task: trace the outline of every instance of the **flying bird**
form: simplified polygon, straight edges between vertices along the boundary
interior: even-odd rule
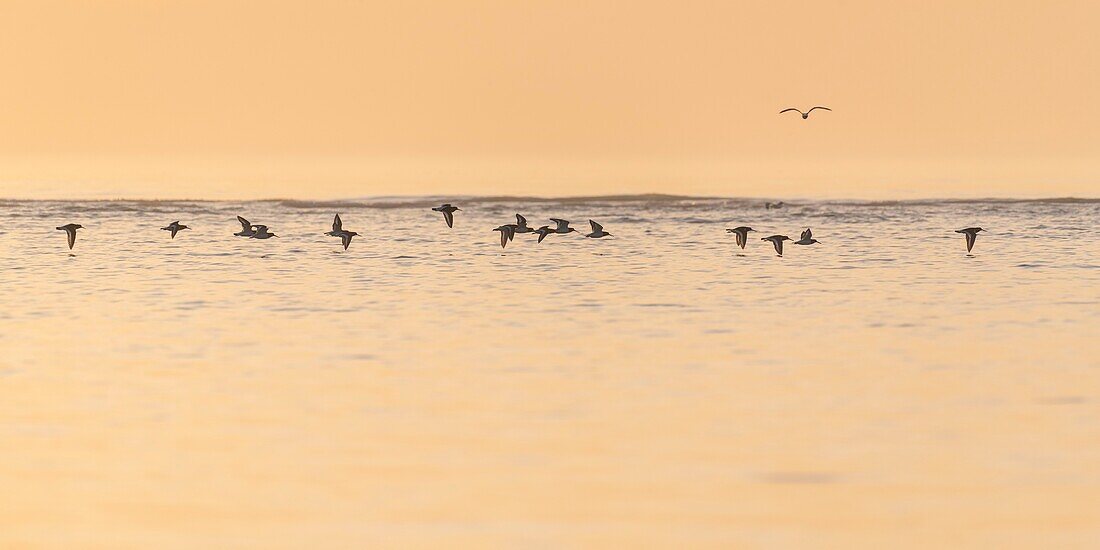
[[[607,236],[611,236],[611,234],[607,232],[603,229],[602,225],[592,220],[589,220],[592,230],[592,232],[584,236],[591,238],[601,238]]]
[[[259,239],[267,239],[273,237],[278,237],[277,235],[268,231],[268,227],[265,225],[253,225],[252,227],[254,231],[250,236],[250,238]]]
[[[67,237],[68,247],[71,251],[74,246],[76,238],[76,231],[83,228],[82,225],[70,223],[62,226],[56,227],[57,230],[61,230],[67,232]]]
[[[781,208],[785,206],[785,203],[782,201],[781,201],[774,203],[770,202],[766,202],[764,207],[768,210],[773,209],[777,209]]]
[[[827,107],[821,106],[815,106],[805,112],[803,112],[796,108],[788,108],[781,111],[780,110],[780,114],[790,111],[795,111],[801,114],[802,119],[808,119],[809,115],[812,111],[816,109],[820,109],[828,111],[831,111],[831,109]]]
[[[443,213],[444,218],[449,228],[453,228],[453,213],[460,210],[460,209],[448,203],[445,203],[438,207],[433,207],[432,210]]]
[[[516,216],[517,223],[515,225],[514,233],[530,233],[535,231],[535,229],[528,226],[527,219],[523,216],[517,213]]]
[[[238,215],[237,218],[238,222],[242,225],[242,229],[240,232],[234,233],[235,236],[246,237],[251,237],[254,231],[253,228],[254,226],[246,219]]]
[[[791,239],[787,236],[783,235],[773,235],[760,239],[766,241],[770,241],[773,245],[777,253],[780,258],[783,254],[783,241]]]
[[[744,226],[740,226],[732,229],[726,229],[727,232],[735,234],[737,245],[744,249],[747,243],[748,232],[754,232],[755,230],[750,227]]]
[[[975,243],[976,239],[978,233],[984,230],[983,228],[979,227],[973,227],[954,231],[965,235],[968,254],[971,251]]]
[[[505,248],[508,242],[514,238],[516,228],[516,224],[505,224],[494,229],[494,231],[499,231],[501,234],[501,244],[502,248]]]
[[[179,221],[173,221],[165,227],[161,228],[163,230],[170,231],[172,240],[180,230],[189,229],[191,228],[187,226],[179,224]]]
[[[560,219],[551,218],[550,220],[556,224],[556,227],[553,232],[560,234],[565,234],[576,231],[576,229],[568,226],[570,222],[566,220]]]
[[[343,246],[344,250],[347,250],[354,236],[358,236],[359,234],[353,231],[344,230],[342,226],[342,221],[338,213],[334,217],[331,231],[324,233],[328,236],[339,237]]]
[[[803,245],[810,245],[815,244],[820,242],[812,237],[812,231],[808,228],[801,233],[800,240],[791,242],[792,244]]]
[[[538,234],[538,238],[537,242],[541,243],[546,236],[555,232],[555,231],[548,226],[543,225],[533,232]]]

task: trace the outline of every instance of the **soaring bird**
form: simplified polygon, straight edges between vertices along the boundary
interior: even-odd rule
[[[170,231],[171,237],[173,239],[180,230],[190,229],[188,226],[179,224],[179,221],[173,221],[167,226],[160,229]]]
[[[812,238],[812,231],[808,228],[801,233],[800,240],[791,242],[792,244],[803,245],[810,245],[815,244],[820,242]]]
[[[516,228],[516,224],[505,224],[494,229],[494,231],[499,231],[501,234],[501,244],[502,248],[505,248],[508,242],[514,238]]]
[[[268,227],[265,225],[253,225],[252,227],[254,231],[250,236],[250,238],[259,239],[267,239],[273,237],[278,237],[277,235],[268,231]]]
[[[732,229],[726,229],[727,232],[735,234],[737,245],[744,249],[747,243],[747,233],[756,231],[750,227],[744,226],[740,226]]]
[[[237,218],[238,222],[242,225],[242,229],[240,232],[234,233],[235,236],[246,237],[251,237],[254,231],[253,228],[254,226],[246,219],[238,215]]]
[[[515,233],[528,233],[533,232],[536,230],[528,226],[527,219],[523,216],[517,213],[516,216]]]
[[[805,112],[803,112],[796,108],[788,108],[781,111],[780,110],[780,114],[790,111],[795,111],[801,114],[802,119],[808,119],[809,115],[812,111],[816,109],[820,109],[828,111],[831,111],[831,109],[827,107],[821,106],[815,106]]]
[[[432,210],[443,213],[444,218],[449,228],[453,228],[453,213],[460,210],[460,209],[448,203],[445,203],[438,207],[433,207]]]
[[[971,251],[975,243],[976,239],[978,233],[984,230],[983,228],[979,227],[973,227],[954,231],[965,235],[968,254]]]
[[[791,239],[787,236],[783,235],[774,235],[760,239],[766,241],[770,241],[773,245],[779,257],[783,255],[783,241]]]
[[[560,234],[565,234],[576,231],[576,229],[568,226],[570,222],[566,220],[560,219],[551,218],[550,220],[556,224],[556,227],[553,232]]]
[[[546,236],[555,232],[555,231],[548,226],[543,225],[533,232],[538,234],[538,238],[537,242],[540,243],[544,240]]]
[[[611,234],[607,232],[603,229],[602,225],[592,220],[589,220],[592,230],[592,232],[584,236],[591,238],[601,238],[607,236],[611,236]]]
[[[76,238],[76,231],[83,228],[82,225],[70,223],[62,226],[56,227],[57,230],[61,230],[67,232],[67,240],[69,249],[72,250],[74,246]]]

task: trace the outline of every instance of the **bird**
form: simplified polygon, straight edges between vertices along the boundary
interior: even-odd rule
[[[242,230],[240,232],[234,233],[235,236],[246,237],[251,237],[254,231],[253,228],[254,226],[246,219],[238,215],[237,219],[242,226]]]
[[[527,219],[523,216],[517,213],[516,216],[517,223],[515,225],[514,233],[530,233],[535,231],[535,229],[528,226]]]
[[[568,226],[570,222],[566,220],[560,219],[551,218],[550,220],[556,224],[556,227],[553,232],[560,234],[565,234],[576,231],[576,229]]]
[[[980,227],[973,227],[954,231],[957,233],[964,234],[966,238],[967,252],[969,253],[972,249],[975,243],[978,232],[984,231],[984,229]]]
[[[769,210],[772,209],[777,209],[782,208],[786,204],[782,201],[781,201],[774,203],[770,202],[766,202],[765,204],[765,208]]]
[[[268,227],[265,225],[253,225],[252,227],[254,230],[250,237],[256,239],[267,239],[273,237],[278,237],[277,235],[268,231]]]
[[[537,242],[541,243],[546,236],[555,232],[555,231],[548,226],[543,225],[533,232],[538,234],[538,238]]]
[[[62,226],[56,227],[57,230],[61,230],[67,233],[68,248],[72,250],[74,246],[76,238],[76,231],[83,228],[83,225],[70,223]]]
[[[516,226],[515,224],[506,224],[498,227],[493,230],[501,232],[501,244],[502,248],[505,248],[508,242],[514,238]]]
[[[443,213],[444,218],[449,228],[453,228],[453,212],[462,210],[448,203],[445,203],[438,207],[433,207],[432,210]]]
[[[180,230],[189,229],[191,228],[187,226],[179,224],[179,221],[173,221],[165,227],[161,228],[163,230],[170,231],[172,240]]]
[[[747,243],[747,233],[756,231],[750,227],[744,226],[740,226],[732,229],[726,229],[727,232],[735,234],[737,245],[744,249]]]
[[[592,220],[589,220],[592,230],[592,232],[584,236],[591,238],[601,238],[607,236],[611,236],[611,234],[607,232],[603,229],[602,225]]]
[[[783,235],[774,235],[760,239],[766,241],[770,241],[773,245],[779,257],[783,255],[783,241],[791,239],[787,236]]]
[[[336,214],[332,224],[332,231],[325,233],[327,236],[340,237],[344,250],[347,250],[353,237],[360,235],[356,232],[342,229],[342,221],[338,213]]]
[[[788,108],[781,111],[780,110],[780,114],[790,111],[795,111],[801,114],[802,119],[808,119],[809,115],[812,111],[816,109],[820,109],[828,111],[831,111],[831,109],[827,107],[821,106],[815,106],[805,112],[803,112],[796,108]]]
[[[812,237],[812,231],[808,228],[801,233],[800,240],[796,241],[792,241],[792,244],[803,245],[810,245],[815,244],[820,242]]]

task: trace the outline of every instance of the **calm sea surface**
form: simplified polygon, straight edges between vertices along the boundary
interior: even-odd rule
[[[349,202],[0,202],[0,546],[113,547],[245,547],[490,546],[494,547],[659,546],[1089,546],[1100,534],[1100,201],[1008,201],[863,203],[804,202],[769,211],[756,201],[657,198],[555,201],[466,198],[449,230],[429,199]],[[520,235],[502,252],[495,228],[520,212],[536,227],[561,216],[587,234],[589,218],[601,222],[614,238]],[[787,247],[781,259],[759,238],[778,232],[795,238],[809,226],[821,245]],[[326,232],[336,211],[358,236],[346,253]],[[280,236],[264,241],[235,237],[238,213]],[[739,225],[757,228],[743,252],[723,229]],[[971,257],[956,228],[984,226]],[[84,224],[71,256],[58,224]],[[172,239],[160,227],[176,219],[194,228]]]

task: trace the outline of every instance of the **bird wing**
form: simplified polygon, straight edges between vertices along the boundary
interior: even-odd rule
[[[801,235],[801,240],[808,240],[812,238],[812,234],[811,230],[808,228],[802,232]]]
[[[977,233],[968,231],[965,234],[967,247],[967,251],[970,252],[975,244]]]
[[[453,228],[453,212],[448,211],[444,210],[443,213],[446,222],[449,228]]]
[[[831,109],[827,107],[821,106],[815,106],[808,110],[807,113],[808,114],[814,110],[816,109],[820,109],[824,110],[831,111]]]
[[[588,220],[591,226],[594,233],[598,233],[603,232],[603,226],[600,224],[592,220]]]
[[[550,218],[550,221],[554,222],[559,230],[567,229],[570,222],[562,219]]]
[[[66,229],[68,246],[71,251],[75,243],[76,237],[76,229],[70,227]]]
[[[170,229],[170,235],[173,240],[179,230],[178,226],[170,226],[169,231]]]
[[[782,256],[783,252],[783,241],[779,239],[777,239],[773,242],[775,249],[780,256]]]
[[[520,227],[524,227],[527,225],[527,221],[525,217],[517,213],[516,215],[517,225]]]
[[[795,108],[788,108],[783,110],[778,114],[782,114],[786,112],[793,111],[799,112],[801,115],[801,111],[799,109]]]
[[[746,245],[746,241],[747,233],[740,231],[734,231],[736,239],[737,245],[744,249]]]
[[[339,215],[340,214],[336,214],[333,221],[332,226],[332,232],[338,232],[342,230],[342,221]]]
[[[537,242],[541,243],[546,236],[550,233],[549,228],[545,226],[538,228],[540,229],[536,231],[539,236]]]
[[[353,237],[350,233],[345,232],[340,234],[340,236],[344,249],[347,250]]]
[[[237,219],[242,226],[242,231],[251,231],[252,225],[248,220],[238,215]]]

